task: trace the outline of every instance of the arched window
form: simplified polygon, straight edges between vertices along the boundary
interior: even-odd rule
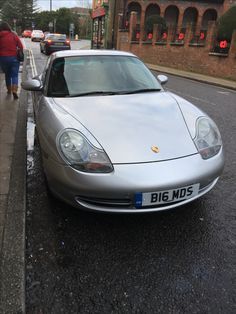
[[[131,12],[137,12],[137,24],[140,24],[141,12],[141,7],[139,3],[135,2],[131,2],[131,4],[130,2],[127,8],[126,17],[126,21],[129,21],[130,19]]]
[[[152,4],[148,6],[145,13],[145,32],[148,34],[153,33],[153,28],[154,24],[156,24],[160,23],[160,10],[159,6],[155,4]]]
[[[173,6],[171,5],[166,8],[164,17],[167,25],[167,27],[169,27],[173,28],[177,26],[178,22],[179,13],[179,9],[175,6]]]
[[[198,10],[195,8],[189,7],[191,8],[187,8],[184,13],[183,21],[182,26],[183,29],[187,27],[187,25],[191,25],[192,30],[194,30],[195,29],[198,17]]]
[[[205,11],[203,15],[202,22],[202,27],[200,27],[204,30],[207,30],[209,20],[210,21],[216,21],[217,19],[217,14],[216,10],[212,9],[209,9]]]

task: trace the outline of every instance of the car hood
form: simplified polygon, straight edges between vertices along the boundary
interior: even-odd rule
[[[178,104],[174,98],[166,92],[126,95],[81,97],[71,98],[54,98],[55,102],[83,125],[96,139],[107,153],[112,163],[135,163],[161,161],[179,158],[197,153],[196,148],[191,138],[182,114]],[[153,146],[157,147],[157,153],[152,150]]]

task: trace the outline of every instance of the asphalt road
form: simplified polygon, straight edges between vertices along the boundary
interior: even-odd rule
[[[28,150],[26,245],[26,273],[27,313],[235,313],[235,270],[235,243],[236,157],[235,147],[236,129],[235,117],[236,101],[236,92],[205,84],[170,76],[167,88],[191,101],[211,116],[220,128],[226,152],[226,163],[224,172],[215,188],[201,199],[176,210],[152,214],[128,215],[115,215],[88,213],[76,210],[50,197],[47,192],[42,171],[38,142]],[[46,62],[46,56],[39,53],[38,43],[26,43],[32,48],[38,73]],[[31,120],[32,111],[29,107],[29,123]]]

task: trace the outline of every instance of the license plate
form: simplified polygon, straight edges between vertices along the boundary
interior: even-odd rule
[[[54,45],[61,46],[64,44],[62,43],[54,43]]]
[[[188,199],[198,195],[200,184],[195,184],[193,185],[187,186],[170,190],[160,191],[156,192],[138,193],[135,194],[135,208],[139,208],[147,206],[151,206],[170,203]]]

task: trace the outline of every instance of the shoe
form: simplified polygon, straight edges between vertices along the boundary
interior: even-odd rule
[[[11,86],[7,86],[7,94],[11,94],[12,92],[12,87]]]
[[[17,94],[18,93],[13,92],[13,97],[14,99],[18,99],[19,98]]]
[[[16,85],[12,85],[12,92],[14,99],[18,99],[19,98],[17,94],[18,86]]]

